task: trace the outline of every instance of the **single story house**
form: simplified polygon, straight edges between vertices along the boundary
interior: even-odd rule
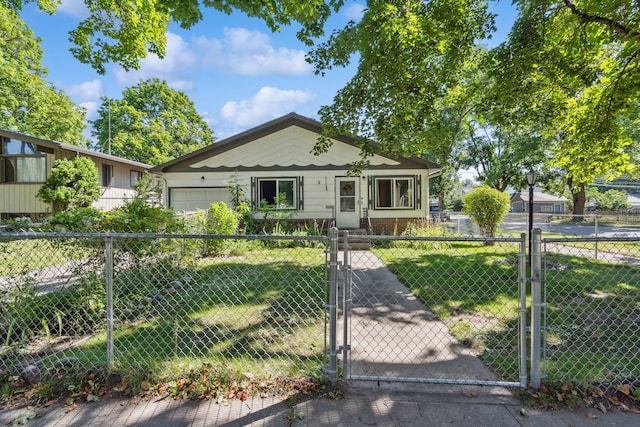
[[[534,188],[533,201],[533,213],[567,214],[568,199],[564,197],[545,193],[539,190]],[[511,211],[515,213],[520,213],[529,212],[529,191],[525,189],[525,191],[513,193],[511,197]]]
[[[49,175],[55,159],[71,159],[81,155],[90,158],[97,166],[102,187],[101,198],[93,205],[100,209],[109,210],[118,206],[134,195],[133,185],[152,166],[71,145],[38,138],[23,134],[0,129],[0,219],[25,216],[38,217],[50,213],[52,207],[35,196]]]
[[[278,195],[282,195],[279,208],[292,211],[292,221],[300,223],[315,221],[326,226],[334,225],[342,229],[367,229],[371,232],[386,234],[402,231],[410,220],[429,217],[429,179],[441,173],[439,165],[430,161],[418,158],[393,158],[378,154],[369,158],[370,166],[358,176],[349,176],[348,172],[351,165],[360,158],[360,150],[355,144],[353,138],[342,136],[334,138],[328,152],[318,155],[311,153],[321,131],[321,125],[318,121],[293,113],[286,115],[181,157],[157,166],[151,169],[163,183],[163,204],[179,211],[191,211],[208,208],[212,202],[223,201],[230,205],[230,184],[232,180],[244,189],[256,219],[261,220],[260,201],[274,204]]]

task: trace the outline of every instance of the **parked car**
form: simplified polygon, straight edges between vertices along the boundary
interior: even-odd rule
[[[433,220],[450,221],[450,212],[447,210],[440,211],[439,206],[435,205],[431,205],[430,208],[430,215]]]

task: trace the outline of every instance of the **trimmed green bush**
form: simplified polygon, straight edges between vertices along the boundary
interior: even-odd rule
[[[500,191],[487,186],[483,186],[474,189],[464,196],[464,212],[470,217],[472,221],[478,225],[484,237],[494,237],[498,226],[502,222],[509,210],[509,204],[510,200],[508,195]]]

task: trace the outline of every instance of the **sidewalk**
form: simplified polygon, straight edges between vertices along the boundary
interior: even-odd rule
[[[526,409],[521,414],[522,404],[505,390],[486,389],[466,387],[466,392],[457,386],[433,385],[378,386],[374,383],[357,383],[347,389],[343,399],[313,398],[292,406],[278,398],[251,398],[245,401],[233,401],[228,404],[219,404],[212,400],[194,401],[174,400],[170,398],[135,401],[130,399],[111,399],[90,403],[81,403],[73,410],[62,403],[32,410],[38,415],[26,422],[27,427],[132,426],[140,427],[223,426],[386,426],[550,426],[625,426],[640,425],[640,415],[616,411],[605,414],[595,409],[588,408],[575,411],[543,411]],[[16,408],[0,411],[0,425],[11,425],[17,417],[27,412],[28,408]]]

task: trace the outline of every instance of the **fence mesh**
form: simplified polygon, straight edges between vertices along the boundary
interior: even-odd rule
[[[1,252],[2,317],[0,331],[3,343],[0,357],[3,367],[20,376],[27,368],[43,376],[72,366],[87,369],[113,364],[117,368],[157,373],[160,380],[204,366],[216,367],[228,377],[243,376],[257,379],[279,377],[316,376],[322,371],[324,360],[326,280],[326,238],[305,239],[213,238],[119,236],[110,237],[3,239],[0,243]],[[113,281],[105,280],[105,254],[113,253]],[[108,306],[110,286],[112,291],[112,315]],[[113,330],[107,330],[107,319],[113,319]],[[107,342],[112,333],[112,348]]]
[[[109,366],[168,377],[207,365],[229,376],[264,378],[319,375],[325,362],[327,286],[327,237],[317,237],[114,235],[97,235],[2,233],[0,241],[0,370],[37,379],[74,368],[87,369]],[[351,265],[350,334],[342,344],[350,347],[350,375],[517,381],[519,370],[519,297],[518,256],[521,240],[509,238],[487,240],[446,236],[362,236],[344,264]],[[548,379],[605,385],[640,377],[640,239],[633,237],[584,237],[543,239],[544,340],[545,373]],[[472,372],[456,371],[458,360],[472,360]]]
[[[390,237],[383,240],[369,235],[371,250],[354,251],[351,256],[352,277],[351,356],[351,375],[357,377],[407,377],[413,379],[467,381],[472,382],[509,381],[516,382],[519,378],[519,291],[518,268],[519,241],[515,239],[497,239],[493,240],[426,237]],[[356,235],[354,243],[356,247],[359,239]],[[385,265],[391,273],[386,272]]]
[[[618,237],[614,238],[543,239],[543,260],[546,333],[545,340],[545,373],[550,380],[595,384],[604,387],[620,382],[637,381],[640,372],[640,241],[636,237]]]

